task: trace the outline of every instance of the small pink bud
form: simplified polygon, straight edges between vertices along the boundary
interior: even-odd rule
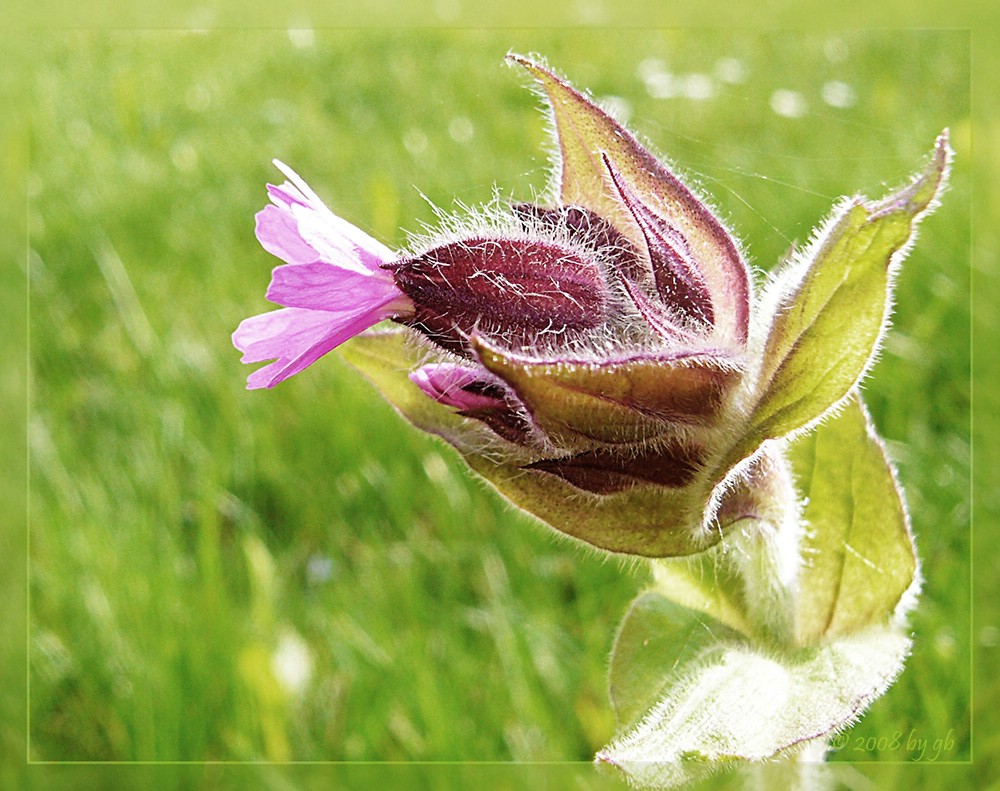
[[[486,379],[480,371],[467,366],[449,363],[426,364],[412,372],[408,377],[427,395],[440,403],[462,410],[492,409],[504,406],[504,393],[506,389],[499,380],[492,377]]]

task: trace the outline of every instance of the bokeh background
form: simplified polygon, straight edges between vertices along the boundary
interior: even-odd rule
[[[507,50],[536,53],[605,102],[711,197],[762,271],[807,237],[838,196],[857,191],[876,197],[918,168],[941,128],[950,127],[957,155],[951,190],[927,221],[899,279],[894,328],[864,393],[905,485],[927,583],[913,622],[916,648],[902,677],[863,719],[834,760],[907,762],[907,736],[942,744],[936,760],[966,760],[970,755],[969,395],[969,40],[963,31],[891,31],[830,34],[635,30],[300,30],[284,31],[67,33],[47,37],[32,75],[33,111],[28,189],[31,390],[29,758],[40,761],[587,761],[614,733],[604,676],[616,624],[646,579],[641,565],[600,558],[516,513],[468,475],[448,448],[410,428],[335,354],[270,392],[250,392],[229,335],[242,318],[269,308],[263,297],[273,260],[253,238],[253,214],[265,204],[264,183],[281,180],[271,158],[292,164],[335,211],[394,247],[434,218],[432,207],[487,201],[495,191],[524,200],[544,189],[548,175],[546,125],[524,75],[501,64]]]

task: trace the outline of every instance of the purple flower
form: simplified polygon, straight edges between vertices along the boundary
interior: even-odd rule
[[[382,265],[395,257],[390,249],[332,213],[300,177],[282,162],[274,163],[289,179],[279,187],[267,185],[271,203],[256,215],[256,235],[265,249],[288,263],[274,269],[266,297],[285,308],[245,319],[232,335],[234,345],[243,353],[242,362],[252,363],[275,360],[248,376],[247,389],[269,388],[299,372],[343,342],[380,321],[412,310],[412,305]]]
[[[407,400],[422,415],[417,424],[455,442],[450,420],[464,420],[465,443],[513,467],[516,486],[541,487],[542,501],[562,509],[570,496],[609,497],[652,491],[673,509],[707,491],[723,437],[734,419],[733,397],[747,369],[751,292],[748,269],[730,235],[700,199],[609,116],[566,83],[534,63],[520,61],[543,85],[552,105],[559,146],[558,187],[550,203],[492,206],[469,218],[454,220],[417,247],[397,254],[332,213],[296,174],[276,161],[289,180],[280,187],[267,186],[272,203],[257,215],[257,235],[263,247],[287,263],[274,269],[267,297],[284,309],[246,319],[232,336],[246,363],[274,360],[248,377],[248,388],[270,387],[300,371],[343,342],[386,319],[406,326],[414,359],[408,366]],[[643,538],[587,539],[597,544],[627,548]]]
[[[533,64],[527,64],[563,105],[555,119],[561,143],[562,187],[555,205],[515,204],[456,225],[418,250],[397,254],[333,214],[293,171],[276,162],[290,181],[268,189],[272,203],[257,215],[257,236],[265,248],[288,263],[275,269],[267,297],[285,308],[245,320],[232,337],[245,362],[276,360],[248,377],[248,388],[270,387],[298,372],[341,343],[386,318],[410,327],[426,346],[430,358],[409,377],[424,395],[487,427],[492,434],[529,452],[523,468],[558,476],[582,490],[600,494],[648,484],[682,488],[694,478],[713,451],[713,435],[743,369],[750,314],[749,273],[731,237],[704,204],[625,130],[571,87]],[[567,118],[574,132],[561,133]]]
[[[280,187],[267,186],[272,203],[257,215],[257,236],[265,249],[287,262],[274,270],[267,297],[284,308],[243,321],[232,337],[245,362],[274,361],[249,376],[248,388],[272,387],[358,334],[344,353],[412,423],[451,442],[472,467],[512,501],[568,535],[612,551],[655,556],[687,555],[713,545],[731,523],[768,517],[766,492],[786,480],[768,466],[768,444],[816,422],[854,387],[869,363],[886,316],[886,274],[947,172],[947,139],[940,139],[932,167],[887,203],[848,202],[808,248],[779,272],[762,298],[755,300],[748,267],[734,238],[701,198],[614,119],[579,91],[537,63],[512,55],[539,83],[549,106],[556,145],[552,184],[546,203],[497,205],[445,222],[443,230],[397,254],[332,213],[294,172],[277,162],[289,180]],[[857,313],[862,319],[855,343],[842,343]],[[854,300],[868,281],[871,302],[857,311]],[[391,331],[363,332],[384,319],[403,326]]]

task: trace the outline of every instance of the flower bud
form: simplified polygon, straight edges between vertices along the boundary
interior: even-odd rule
[[[476,238],[443,244],[419,255],[387,266],[400,290],[414,302],[414,312],[396,320],[422,332],[429,339],[450,351],[468,356],[468,338],[474,334],[500,338],[513,347],[531,347],[552,337],[563,343],[605,324],[611,294],[598,265],[579,251],[546,239]]]
[[[611,551],[656,556],[694,554],[712,545],[770,490],[759,463],[763,442],[781,438],[827,415],[857,382],[872,358],[885,320],[892,267],[905,251],[916,220],[931,207],[947,173],[948,147],[943,135],[931,164],[910,186],[878,204],[855,200],[843,205],[812,246],[774,279],[765,300],[755,303],[749,269],[735,240],[707,204],[609,115],[548,69],[518,56],[510,56],[538,81],[549,104],[558,150],[550,205],[519,203],[468,221],[456,220],[417,250],[395,253],[331,213],[301,179],[282,165],[290,182],[268,189],[273,203],[257,217],[261,244],[288,263],[275,269],[268,297],[285,309],[244,320],[233,337],[247,362],[276,360],[250,376],[248,387],[274,386],[354,335],[344,352],[415,425],[449,441],[472,467],[514,503],[566,534]],[[386,318],[396,323],[396,330],[367,330]]]

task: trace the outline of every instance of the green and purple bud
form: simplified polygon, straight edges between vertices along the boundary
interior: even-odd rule
[[[877,202],[858,196],[842,199],[805,248],[792,254],[757,296],[738,244],[706,203],[607,113],[548,69],[519,56],[509,57],[536,78],[549,105],[557,144],[553,186],[544,204],[515,203],[452,222],[417,248],[394,252],[330,212],[302,179],[278,162],[289,181],[268,188],[272,204],[257,215],[257,236],[265,248],[286,262],[274,270],[267,297],[284,308],[244,320],[232,337],[247,363],[274,360],[248,377],[248,388],[273,387],[337,347],[410,422],[452,444],[470,467],[515,504],[560,532],[607,551],[652,557],[652,585],[635,600],[614,640],[609,687],[621,732],[596,758],[625,770],[640,785],[675,787],[721,765],[821,756],[831,736],[849,726],[894,680],[912,647],[904,622],[920,587],[919,566],[901,487],[857,391],[888,326],[893,282],[921,218],[934,208],[947,179],[952,154],[944,131],[925,167],[902,187]]]
[[[414,302],[414,313],[397,317],[397,321],[414,328],[442,348],[469,357],[472,335],[500,339],[512,348],[529,349],[550,342],[555,349],[602,330],[607,323],[612,297],[601,268],[587,249],[577,248],[546,238],[506,238],[500,235],[490,238],[475,238],[442,244],[423,253],[387,266],[399,289]]]
[[[803,256],[761,303],[755,302],[749,269],[733,236],[703,200],[601,108],[550,71],[520,56],[509,56],[537,79],[551,110],[558,145],[554,185],[546,205],[519,203],[452,227],[417,250],[394,253],[336,216],[288,169],[290,184],[269,188],[273,204],[258,215],[258,236],[265,247],[288,263],[276,269],[268,296],[286,308],[246,320],[233,337],[246,362],[278,359],[250,376],[248,387],[271,387],[353,336],[343,353],[416,426],[441,436],[506,497],[562,532],[611,551],[650,556],[685,555],[713,546],[728,526],[726,502],[754,476],[762,443],[795,431],[837,405],[865,370],[886,313],[886,285],[879,294],[874,336],[861,360],[803,409],[796,390],[803,377],[781,383],[788,370],[796,370],[797,288],[815,274]],[[876,205],[857,202],[827,228],[827,235],[873,223],[883,265],[905,247],[915,219],[930,206],[947,165],[947,146],[942,139],[935,165],[896,198]],[[810,248],[830,258],[840,249],[836,238]],[[398,327],[367,330],[386,318]]]

